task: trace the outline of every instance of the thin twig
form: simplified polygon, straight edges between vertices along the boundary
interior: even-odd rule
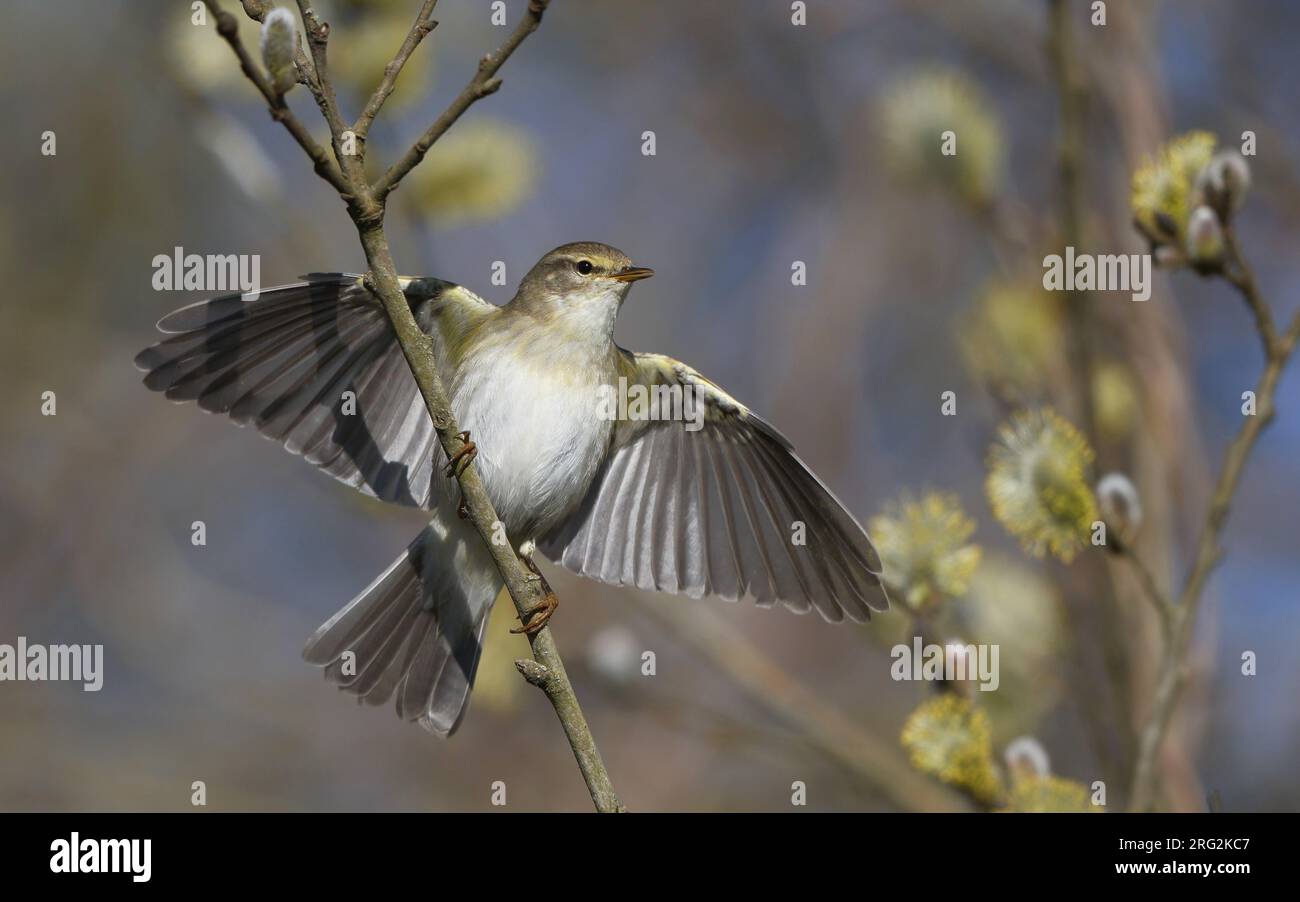
[[[1255,391],[1256,413],[1248,417],[1226,453],[1197,546],[1194,563],[1174,613],[1170,641],[1166,642],[1151,711],[1140,733],[1138,753],[1130,795],[1130,809],[1140,812],[1151,808],[1157,793],[1156,760],[1187,678],[1186,660],[1194,631],[1196,616],[1207,580],[1223,555],[1219,541],[1246,463],[1262,432],[1275,416],[1274,400],[1279,379],[1300,338],[1300,312],[1296,315],[1284,336],[1278,338],[1267,304],[1263,301],[1252,273],[1242,257],[1229,228],[1226,232],[1236,272],[1224,276],[1239,290],[1251,311],[1265,349],[1266,364]]]
[[[370,126],[396,85],[396,81],[407,61],[419,44],[438,24],[430,18],[439,0],[424,0],[422,7],[418,13],[414,24],[392,61],[385,67],[383,79],[376,88],[353,127],[354,132],[359,140],[364,140],[368,134]]]
[[[345,129],[327,67],[326,48],[329,30],[302,0],[300,6],[313,57],[315,77],[319,82],[317,101],[333,135],[336,160],[341,166],[321,164],[329,160],[291,114],[281,119],[346,201],[371,270],[367,282],[382,303],[449,461],[464,445],[435,363],[430,337],[420,330],[400,286],[383,224],[384,198],[365,183],[359,155],[343,155],[339,138]],[[524,668],[525,677],[542,689],[555,710],[598,812],[623,811],[547,625],[529,637],[536,666]],[[498,544],[492,539],[499,519],[473,464],[457,474],[468,517],[490,552],[521,618],[540,605],[549,587],[525,567],[511,543]],[[204,0],[217,18],[219,29],[240,60],[241,67],[275,111],[282,104],[238,40],[234,18],[219,9],[216,0]],[[532,0],[526,21],[496,54],[486,76],[490,78],[524,38],[536,29],[547,2]],[[405,159],[415,156],[398,172],[398,179],[412,168],[470,102],[459,101],[436,124],[446,122],[435,134],[427,133]],[[397,52],[399,56],[418,39],[409,35]],[[472,84],[479,84],[486,67],[482,63]],[[420,29],[425,19],[421,15],[411,30]],[[245,0],[246,10],[254,2]]]
[[[329,34],[329,25],[319,20],[307,0],[298,0],[298,5],[306,33],[316,80],[320,89],[315,98],[329,128],[335,144],[335,155],[347,170],[339,144],[346,126],[340,113],[332,82],[328,75],[327,54],[327,45]]]
[[[374,196],[381,204],[397,185],[424,157],[430,148],[459,118],[476,101],[493,93],[499,89],[501,82],[495,74],[529,34],[536,30],[549,4],[549,0],[530,0],[523,18],[515,30],[496,52],[483,56],[474,75],[463,90],[405,154],[389,168],[372,186]]]
[[[1229,227],[1224,230],[1224,235],[1227,254],[1227,264],[1223,273],[1225,278],[1236,287],[1247,305],[1255,321],[1257,331],[1262,341],[1265,358],[1270,357],[1274,352],[1277,336],[1271,312],[1259,294],[1253,274],[1241,253],[1234,228]]]
[[[1164,642],[1169,641],[1176,611],[1172,602],[1160,589],[1151,571],[1130,543],[1113,537],[1110,548],[1125,559],[1133,570],[1142,591],[1141,595],[1149,601],[1161,625]],[[1116,530],[1108,523],[1106,527],[1112,536],[1116,535]]]

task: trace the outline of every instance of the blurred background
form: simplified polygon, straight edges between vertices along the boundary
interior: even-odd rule
[[[908,499],[939,498],[961,555],[954,578],[922,599],[929,636],[1001,645],[1001,688],[978,696],[981,753],[1003,781],[1007,745],[1031,736],[1070,787],[1106,783],[1108,805],[1122,807],[1159,660],[1160,634],[1127,569],[1090,547],[1069,562],[1033,557],[999,523],[984,492],[989,447],[1012,410],[1050,402],[1097,450],[1087,478],[1120,470],[1138,487],[1145,515],[1135,542],[1165,590],[1181,588],[1218,465],[1263,363],[1248,312],[1224,281],[1158,272],[1147,304],[1117,292],[1090,294],[1080,316],[1040,293],[1041,263],[1071,232],[1060,165],[1061,93],[1047,1],[816,0],[799,27],[786,0],[652,3],[555,0],[541,27],[503,68],[503,90],[473,107],[394,196],[387,227],[402,272],[443,276],[503,304],[527,268],[550,247],[576,239],[609,242],[658,273],[634,291],[618,325],[619,343],[687,360],[778,426],[860,520],[906,532]],[[0,408],[0,642],[103,643],[105,686],[0,682],[0,810],[187,810],[198,779],[213,810],[489,810],[492,781],[506,781],[510,810],[586,810],[590,803],[550,705],[511,666],[528,649],[499,603],[469,716],[447,743],[337,692],[298,656],[308,635],[396,557],[422,524],[418,513],[365,499],[244,429],[146,391],[131,363],[161,315],[199,296],[151,290],[155,254],[259,254],[264,287],[316,270],[364,270],[360,246],[342,205],[267,111],[211,24],[193,25],[190,3],[14,0],[0,35],[0,85],[7,121],[0,192],[0,380],[10,401]],[[786,810],[800,780],[810,809],[889,810],[1001,807],[967,785],[923,774],[925,749],[899,738],[934,687],[890,679],[890,646],[917,633],[903,610],[858,626],[713,600],[693,601],[586,583],[545,567],[562,601],[553,629],[619,794],[631,810]],[[1128,190],[1133,172],[1175,135],[1202,128],[1230,148],[1254,130],[1253,187],[1237,235],[1280,322],[1300,304],[1294,249],[1300,232],[1300,126],[1294,113],[1300,7],[1290,2],[1109,2],[1105,26],[1092,26],[1087,2],[1064,7],[1078,72],[1081,251],[1140,254]],[[1300,508],[1300,376],[1292,368],[1278,393],[1279,414],[1249,463],[1195,635],[1191,682],[1158,763],[1162,808],[1295,811],[1300,801],[1293,760],[1300,738],[1296,510]],[[479,57],[505,39],[486,0],[447,0],[370,137],[371,163],[392,161],[466,83]],[[413,20],[416,0],[320,0],[345,114],[352,118]],[[323,136],[310,96],[299,86],[290,104]],[[957,157],[938,155],[939,132],[957,132]],[[944,391],[956,392],[957,416],[940,415]],[[1241,675],[1244,651],[1258,655],[1258,675]],[[190,544],[193,521],[206,523],[207,545]],[[45,391],[56,393],[57,416],[41,415]],[[491,284],[493,261],[505,262],[506,286]],[[56,133],[56,155],[41,154],[43,132]],[[806,264],[806,285],[791,284],[794,261]],[[655,652],[656,675],[642,675],[643,652]],[[1069,351],[1088,341],[1085,372]],[[507,2],[511,29],[524,0]]]

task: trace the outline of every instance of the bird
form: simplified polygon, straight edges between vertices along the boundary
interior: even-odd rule
[[[311,636],[302,655],[343,690],[372,705],[395,701],[397,715],[445,738],[457,730],[467,709],[491,608],[503,583],[486,546],[460,510],[453,475],[472,462],[509,538],[536,574],[535,554],[600,583],[700,597],[707,595],[819,614],[828,621],[864,622],[889,607],[880,558],[865,530],[773,426],[694,368],[664,355],[627,351],[614,341],[615,322],[633,284],[654,275],[612,246],[578,241],[548,251],[524,276],[513,299],[499,307],[456,283],[429,277],[398,280],[416,322],[426,335],[466,446],[448,461],[382,304],[363,274],[311,273],[295,283],[252,293],[227,293],[181,308],[157,322],[164,338],[135,357],[147,388],[253,428],[332,477],[380,500],[427,510],[430,520],[395,561]],[[552,615],[553,603],[520,625],[533,633]]]

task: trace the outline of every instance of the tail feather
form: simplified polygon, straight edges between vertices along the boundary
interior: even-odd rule
[[[304,659],[323,668],[327,679],[370,704],[381,705],[395,696],[398,715],[444,737],[455,731],[464,715],[480,657],[488,616],[501,584],[487,552],[465,525],[435,517],[395,562],[354,599],[319,628],[306,645]]]
[[[343,676],[334,671],[341,688],[362,697],[372,704],[381,704],[387,700],[387,695],[372,694],[375,687],[385,684],[385,675],[391,670],[400,669],[407,658],[406,650],[417,622],[431,620],[431,615],[420,610],[418,591],[411,591],[408,596],[394,600],[375,624],[350,650],[355,653],[356,673],[352,676]]]
[[[336,661],[349,645],[364,635],[383,614],[391,597],[405,594],[410,587],[419,581],[408,565],[409,547],[382,573],[349,603],[318,628],[303,655],[309,663],[324,665]]]
[[[462,625],[459,630],[447,632],[457,638],[450,642],[425,642],[420,646],[400,687],[396,701],[398,715],[408,720],[418,718],[427,729],[449,733],[457,726],[466,708],[481,651],[488,618],[486,608],[475,623]]]

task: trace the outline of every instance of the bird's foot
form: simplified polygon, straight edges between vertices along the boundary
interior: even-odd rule
[[[444,475],[449,478],[460,476],[477,455],[477,449],[475,443],[470,440],[470,431],[463,431],[457,435],[464,445],[454,454],[445,466]]]
[[[545,626],[559,605],[558,597],[552,591],[548,591],[539,603],[533,607],[526,610],[520,618],[522,626],[510,629],[512,634],[519,634],[534,635]]]

